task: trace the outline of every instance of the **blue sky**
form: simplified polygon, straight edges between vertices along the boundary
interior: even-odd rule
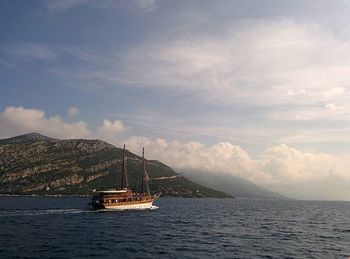
[[[350,139],[350,50],[349,1],[272,1],[173,1],[143,0],[117,1],[99,0],[11,1],[1,1],[0,17],[0,137],[4,138],[23,133],[35,131],[57,138],[100,138],[117,145],[127,143],[131,150],[137,151],[142,144],[150,149],[149,157],[163,161],[180,170],[201,169],[231,173],[292,196],[307,198],[344,199],[349,196],[348,185],[339,186],[340,182],[350,184],[350,175],[347,170],[350,159],[349,143]],[[294,190],[305,185],[316,186],[311,190],[296,194]],[[326,185],[329,192],[322,192]],[[287,192],[285,185],[292,186]]]

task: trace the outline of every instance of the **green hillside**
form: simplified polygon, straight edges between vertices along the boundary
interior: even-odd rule
[[[84,194],[91,194],[93,189],[99,190],[117,187],[120,181],[122,150],[108,143],[98,140],[75,139],[65,140],[52,139],[37,133],[33,133],[7,139],[0,140],[0,194],[37,194],[41,195],[64,194],[73,195]],[[197,184],[178,174],[169,167],[158,161],[148,161],[147,168],[150,178],[150,185],[152,193],[162,192],[163,196],[184,197],[230,197],[230,195]],[[141,158],[133,153],[126,151],[128,178],[130,187],[136,190],[140,187],[141,177]]]

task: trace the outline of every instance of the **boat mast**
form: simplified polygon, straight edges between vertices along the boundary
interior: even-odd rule
[[[126,168],[126,164],[125,147],[125,143],[124,145],[123,152],[122,163],[122,167],[121,184],[121,189],[129,187],[128,186],[128,182]]]
[[[144,155],[144,148],[143,146],[142,155],[142,178],[143,176],[142,183],[142,193],[144,193],[146,191],[147,194],[150,194],[148,181],[149,179],[148,174],[146,170],[145,160]],[[147,190],[144,190],[145,189]]]

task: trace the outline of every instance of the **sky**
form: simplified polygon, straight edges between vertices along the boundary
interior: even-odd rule
[[[98,138],[119,146],[125,143],[130,150],[138,154],[145,145],[147,158],[160,160],[181,172],[190,169],[206,170],[216,174],[227,173],[244,178],[262,186],[293,198],[336,200],[350,200],[350,17],[350,0],[266,0],[217,1],[195,0],[178,1],[162,0],[3,0],[0,5],[0,139],[30,132],[38,132],[54,138]]]

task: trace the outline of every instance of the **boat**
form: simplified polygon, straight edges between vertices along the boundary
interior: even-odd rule
[[[142,171],[141,192],[135,192],[129,188],[127,174],[126,165],[125,144],[123,150],[121,177],[120,188],[110,190],[98,191],[94,190],[91,203],[94,209],[101,209],[124,210],[136,210],[151,209],[155,200],[162,194],[160,193],[153,195],[150,193],[149,184],[148,185],[149,178],[148,174],[146,170],[146,162],[144,156],[144,147],[142,153]]]

